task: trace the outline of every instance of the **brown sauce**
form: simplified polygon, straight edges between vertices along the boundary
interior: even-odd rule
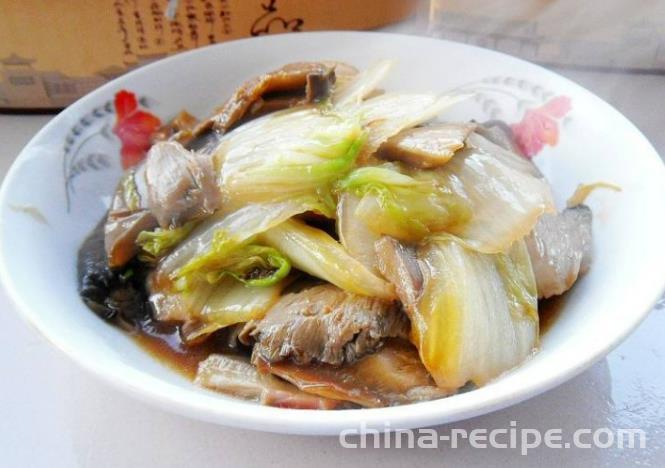
[[[196,375],[199,362],[203,360],[213,353],[232,354],[238,354],[239,351],[230,347],[225,333],[216,333],[204,342],[196,345],[185,345],[180,338],[178,327],[172,324],[161,323],[153,320],[146,320],[132,336],[136,343],[145,351],[161,363],[184,376],[193,380]]]
[[[566,302],[566,294],[556,296],[546,299],[540,300],[538,305],[539,313],[540,336],[544,335],[549,330],[559,317]]]

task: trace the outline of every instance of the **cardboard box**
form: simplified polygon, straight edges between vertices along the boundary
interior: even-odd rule
[[[597,72],[621,72],[660,75],[665,74],[665,0],[654,0],[639,2],[624,0],[605,0],[601,2],[570,0],[432,0],[430,6],[430,33],[435,36],[494,49],[551,67],[585,70]]]
[[[275,33],[330,29],[366,29],[378,27],[404,18],[414,12],[419,0],[119,0],[58,0],[46,2],[42,0],[0,0],[0,109],[15,110],[62,108],[102,84],[130,70],[168,55],[202,46],[239,38]]]

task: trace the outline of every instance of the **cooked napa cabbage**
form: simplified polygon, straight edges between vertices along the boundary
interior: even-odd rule
[[[192,260],[176,273],[176,288],[182,290],[190,288],[192,284],[198,281],[206,281],[210,283],[216,283],[227,276],[231,277],[250,286],[269,286],[286,277],[290,273],[291,266],[287,258],[274,248],[252,243],[248,244],[236,244],[230,239],[225,231],[217,231],[208,252]]]
[[[342,86],[336,85],[332,98],[332,101],[337,108],[341,108],[356,105],[362,102],[362,100],[375,91],[377,86],[385,77],[393,66],[395,62],[388,60],[383,60],[374,64],[358,74],[348,83],[343,84]]]
[[[618,185],[602,181],[588,184],[579,184],[573,194],[569,198],[566,203],[567,207],[570,208],[583,204],[589,195],[597,189],[608,189],[617,192],[621,192],[622,189]]]
[[[339,184],[339,188],[360,198],[355,208],[355,217],[363,221],[369,229],[378,235],[389,235],[398,239],[408,241],[418,241],[430,234],[443,231],[453,226],[468,222],[472,215],[470,207],[462,189],[455,184],[444,185],[431,176],[430,172],[417,172],[414,177],[401,172],[397,164],[385,164],[377,167],[364,167],[355,170]]]
[[[381,237],[370,229],[364,221],[356,213],[360,198],[350,192],[345,192],[340,195],[337,207],[336,229],[341,243],[351,256],[360,262],[373,273],[379,274],[374,246],[375,242]]]
[[[310,211],[321,213],[327,212],[327,208],[314,197],[302,197],[281,202],[261,204],[251,204],[231,213],[218,212],[197,226],[184,241],[158,264],[156,275],[161,282],[177,281],[180,288],[185,288],[197,279],[215,279],[223,271],[235,272],[239,275],[250,272],[252,268],[269,267],[275,274],[270,281],[274,282],[288,273],[287,261],[275,250],[255,245],[254,239],[256,235],[298,214]],[[236,260],[229,265],[230,257]],[[266,278],[258,278],[259,283]]]
[[[351,169],[366,137],[357,118],[344,117],[330,109],[322,107],[316,108],[308,107],[276,112],[243,125],[223,137],[215,152],[216,164],[221,167],[219,182],[224,198],[224,205],[233,209],[252,203],[260,203],[303,196],[315,196],[327,205],[330,211],[335,209],[329,191],[333,183]]]
[[[142,231],[138,236],[136,242],[143,249],[143,254],[139,254],[140,258],[145,261],[152,261],[163,256],[174,247],[184,240],[199,222],[195,220],[187,223],[179,227],[175,227],[164,229],[159,227],[151,231]]]
[[[422,294],[416,306],[409,311],[412,325],[412,338],[419,350],[423,362],[441,388],[454,390],[470,382],[480,386],[520,363],[534,350],[538,342],[538,322],[536,286],[527,250],[522,240],[516,241],[507,253],[488,255],[471,250],[452,236],[443,236],[430,240],[418,250],[418,256],[425,267],[423,271],[424,283]]]
[[[375,162],[373,156],[377,149],[389,138],[404,130],[434,119],[449,107],[467,98],[469,95],[440,95],[428,93],[387,93],[366,100],[357,105],[340,110],[346,114],[356,116],[367,133],[367,142],[361,149],[357,159],[359,164],[363,165]]]
[[[333,210],[335,202],[330,195],[332,184],[351,170],[355,163],[365,164],[378,147],[387,139],[402,130],[435,118],[446,108],[464,97],[429,94],[405,93],[390,93],[363,100],[387,70],[387,63],[381,63],[374,69],[367,71],[347,86],[329,103],[314,107],[296,108],[273,113],[240,126],[223,137],[215,151],[215,159],[225,206],[236,209],[248,203],[259,203],[304,195],[316,196]]]
[[[198,283],[188,291],[154,291],[150,298],[152,304],[155,311],[155,317],[159,320],[183,322],[181,334],[185,342],[190,343],[201,340],[211,333],[227,326],[263,318],[267,311],[279,298],[281,292],[288,280],[278,282],[266,287],[252,287],[230,278],[225,278],[215,285],[205,282]]]
[[[305,272],[329,282],[345,290],[356,294],[391,299],[395,297],[393,287],[384,280],[370,271],[361,263],[350,255],[343,246],[324,231],[307,225],[300,221],[291,219],[264,232],[260,235],[260,240],[282,252],[295,267]]]
[[[388,235],[404,241],[418,241],[429,235],[440,232],[452,233],[464,240],[468,246],[485,253],[503,252],[514,242],[522,238],[532,230],[539,216],[554,209],[550,187],[530,162],[491,143],[477,134],[472,134],[466,148],[460,151],[442,168],[434,170],[419,170],[396,164],[384,164],[380,166],[357,168],[338,184],[340,191],[351,193],[360,198],[354,214],[378,235]]]
[[[468,200],[472,215],[468,222],[456,225],[447,231],[465,240],[469,246],[481,252],[494,253],[506,251],[513,242],[523,238],[531,231],[542,214],[555,211],[553,199],[549,184],[540,174],[537,168],[529,161],[492,143],[478,134],[471,134],[467,140],[467,147],[459,152],[443,167],[439,170],[442,184],[450,187],[460,184]]]
[[[385,60],[376,63],[357,75],[351,82],[335,92],[332,98],[332,107],[336,112],[354,119],[358,119],[368,135],[368,142],[362,150],[359,158],[362,163],[373,154],[380,145],[390,137],[407,128],[413,127],[435,118],[444,110],[454,104],[470,96],[466,94],[452,94],[440,95],[432,93],[382,93],[377,96],[369,97],[376,90],[377,86],[385,77],[395,63]]]

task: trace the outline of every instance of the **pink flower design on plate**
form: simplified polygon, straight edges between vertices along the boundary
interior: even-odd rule
[[[155,132],[159,129],[161,122],[159,118],[151,113],[143,110],[139,108],[139,104],[135,94],[129,91],[121,90],[115,96],[114,102],[116,113],[116,122],[113,128],[113,132],[118,136],[122,143],[121,152],[121,160],[123,169],[126,169],[139,163],[145,156],[152,144],[152,138]]]
[[[511,126],[517,146],[526,157],[531,158],[541,151],[545,144],[554,146],[558,143],[559,132],[557,120],[563,118],[571,109],[571,101],[569,97],[565,96],[557,96],[539,107],[527,110],[519,123],[513,124]]]

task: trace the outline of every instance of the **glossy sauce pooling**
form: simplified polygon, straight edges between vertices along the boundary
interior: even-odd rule
[[[230,348],[224,335],[213,334],[209,339],[200,344],[187,346],[181,340],[177,326],[152,320],[148,320],[140,324],[139,328],[132,336],[138,345],[159,361],[188,378],[193,379],[196,375],[198,364],[212,353],[239,354],[238,350]]]
[[[561,296],[556,296],[546,299],[540,300],[538,304],[540,335],[544,335],[552,326],[556,321],[565,305],[565,295],[559,295]]]

